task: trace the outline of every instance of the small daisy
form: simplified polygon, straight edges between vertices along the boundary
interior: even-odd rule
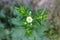
[[[32,23],[33,20],[32,17],[31,18],[30,16],[26,18],[26,20],[28,23]]]

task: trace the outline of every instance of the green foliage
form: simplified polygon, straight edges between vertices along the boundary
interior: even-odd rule
[[[30,14],[32,14],[32,10],[30,9],[30,11],[28,12],[28,9],[24,7],[20,7],[18,8],[17,6],[15,9],[16,9],[17,12],[17,14],[20,14],[18,16],[20,16],[21,18],[20,18],[21,20],[20,21],[15,21],[15,22],[18,22],[16,25],[21,24],[21,25],[15,27],[15,30],[12,30],[14,32],[12,33],[13,36],[12,36],[13,40],[17,40],[18,39],[18,40],[40,40],[40,39],[42,40],[43,38],[42,36],[44,36],[44,31],[47,29],[47,25],[46,25],[47,24],[45,20],[46,20],[46,16],[47,16],[45,9],[40,9],[40,10],[37,10],[34,12],[34,16]],[[26,20],[27,17],[31,16],[33,20],[32,23],[29,23]],[[16,30],[17,28],[18,30]],[[21,38],[20,36],[22,36]],[[41,36],[42,38],[40,38]],[[19,23],[19,22],[21,22]],[[25,32],[23,33],[23,32]],[[24,38],[26,38],[24,39]],[[14,20],[13,20],[14,21]],[[11,21],[12,22],[12,21]],[[14,23],[14,22],[13,22]],[[18,29],[19,28],[19,29]]]
[[[34,11],[34,15],[32,15],[33,14],[32,9],[27,7],[20,6],[20,7],[12,7],[9,9],[9,12],[7,13],[6,10],[3,10],[4,12],[2,12],[2,13],[0,12],[1,14],[0,15],[2,16],[0,17],[0,27],[1,29],[0,30],[2,30],[3,31],[3,35],[1,34],[2,36],[0,37],[1,40],[3,39],[4,40],[6,39],[6,40],[50,40],[46,37],[44,31],[47,30],[48,25],[47,25],[47,22],[46,22],[46,16],[47,16],[46,10],[45,9],[39,9],[39,10],[36,10]],[[28,23],[28,21],[26,21],[27,17],[31,17],[33,19],[31,23]],[[0,33],[2,33],[1,31]],[[30,18],[29,21],[30,21]],[[4,31],[4,30],[6,30]],[[2,38],[1,38],[2,37]],[[3,38],[4,37],[4,38]]]

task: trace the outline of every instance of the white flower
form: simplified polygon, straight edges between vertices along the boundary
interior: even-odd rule
[[[31,18],[30,16],[26,18],[26,20],[29,24],[30,23],[33,21],[32,16]]]

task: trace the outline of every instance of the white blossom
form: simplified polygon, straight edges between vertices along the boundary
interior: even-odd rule
[[[30,16],[26,18],[26,20],[28,23],[32,23],[33,20],[32,17],[31,18]]]

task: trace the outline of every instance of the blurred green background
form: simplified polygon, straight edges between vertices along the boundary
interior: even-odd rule
[[[0,40],[60,40],[60,1],[58,0],[0,0]],[[28,17],[31,16],[33,20],[32,23],[30,23],[26,22],[26,18]]]

